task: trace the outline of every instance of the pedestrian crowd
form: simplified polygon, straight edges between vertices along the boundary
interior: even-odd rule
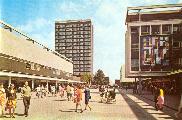
[[[15,110],[17,106],[16,104],[17,102],[17,92],[15,88],[15,85],[14,84],[10,84],[10,86],[5,90],[3,85],[4,84],[0,83],[0,114],[3,118],[5,114],[5,110],[6,112],[7,110],[10,117],[11,118],[15,118]],[[28,115],[28,111],[30,103],[31,94],[31,90],[29,86],[28,87],[28,82],[25,82],[25,84],[22,88],[21,90],[21,94],[23,99],[24,107],[25,105],[24,114],[26,118]]]
[[[44,98],[50,94],[53,97],[60,96],[61,98],[66,97],[68,101],[73,101],[75,104],[75,112],[78,112],[79,109],[81,113],[88,108],[89,108],[91,112],[92,107],[89,105],[89,101],[91,98],[90,92],[89,85],[86,85],[84,86],[80,84],[72,85],[74,84],[69,84],[65,85],[63,84],[59,84],[57,87],[53,85],[47,86],[42,85],[38,85],[35,90],[36,92],[37,99]],[[0,83],[0,115],[1,117],[5,117],[5,111],[9,111],[8,112],[10,118],[15,118],[15,112],[17,105],[17,92],[14,84],[9,84],[11,85],[7,88],[9,89],[5,89],[2,83]],[[29,113],[29,108],[31,101],[32,91],[28,84],[27,80],[24,85],[20,88],[22,89],[18,89],[20,92],[23,99],[24,109],[24,116],[27,117],[28,117]],[[83,111],[82,104],[83,97],[82,93],[84,93],[85,97],[85,108]]]
[[[101,104],[103,102],[108,103],[112,103],[110,102],[115,103],[116,102],[116,98],[115,100],[116,95],[115,91],[115,87],[114,86],[112,90],[109,90],[109,86],[101,86],[103,85],[99,86],[99,90],[101,99]]]

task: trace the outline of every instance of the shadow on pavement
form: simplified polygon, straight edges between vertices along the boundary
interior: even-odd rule
[[[20,116],[24,116],[24,114],[15,113],[15,115]]]
[[[142,108],[145,109],[150,110],[148,109],[152,110],[155,110],[155,108]]]
[[[171,116],[170,119],[174,119],[176,117],[174,115],[175,111],[171,110],[173,109],[169,110],[171,109],[164,106],[164,109],[161,111],[165,114],[163,115],[167,115]],[[153,106],[155,109],[154,102],[152,101],[147,99],[141,96],[136,95],[134,94],[130,94],[132,95],[139,99],[139,100],[143,101],[148,104],[150,105],[148,106]],[[148,108],[146,109],[150,109],[152,108]],[[152,102],[153,104],[150,103]],[[159,114],[161,113],[156,113]],[[147,106],[146,104],[145,106]],[[155,110],[154,108],[153,110]],[[173,111],[173,112],[172,113],[172,111]],[[169,119],[169,118],[168,117],[168,119]]]
[[[0,118],[10,118],[10,116],[7,116],[3,115],[5,116],[0,116]]]
[[[155,118],[150,114],[140,107],[136,102],[131,99],[126,95],[122,93],[121,94],[126,102],[129,106],[133,112],[139,120],[156,120],[156,118]]]
[[[160,117],[158,118],[165,119],[170,119],[171,120],[173,118],[169,117]]]
[[[137,95],[132,93],[133,92],[127,92],[127,94],[131,95],[144,102],[148,104],[149,105],[141,105],[144,106],[150,106],[154,107],[154,108],[146,108],[144,107],[143,109],[147,110],[151,109],[149,110],[154,110],[155,112],[155,107],[154,104],[155,106],[154,101],[148,99],[142,96]],[[161,114],[162,115],[168,115],[171,117],[162,117],[160,118],[171,119],[175,119],[174,113],[177,112],[172,109],[168,108],[164,106],[164,109],[162,110],[163,114],[161,113],[154,113],[159,115]],[[143,103],[141,102],[134,102],[137,103]],[[124,94],[124,95],[128,96],[125,94]],[[122,91],[121,93],[123,94]],[[153,113],[149,113],[152,114],[153,114]]]
[[[62,99],[60,100],[52,100],[55,101],[67,101],[67,99]]]
[[[75,112],[75,108],[74,110],[60,110],[58,111],[65,112]]]
[[[24,114],[14,113],[14,115],[19,116],[24,116]],[[7,115],[9,115],[9,113],[4,114]],[[6,117],[7,117],[7,116],[6,115]]]

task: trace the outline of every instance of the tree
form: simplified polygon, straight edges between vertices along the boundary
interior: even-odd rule
[[[99,69],[94,76],[93,80],[93,84],[102,85],[104,85],[105,81],[105,76],[102,70]]]
[[[81,75],[81,79],[82,81],[90,84],[92,79],[92,75],[89,73],[83,73],[85,74]]]

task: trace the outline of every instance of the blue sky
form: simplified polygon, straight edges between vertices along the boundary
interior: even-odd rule
[[[111,80],[119,79],[120,74],[120,70],[121,64],[124,64],[125,60],[125,32],[126,28],[125,24],[126,10],[128,6],[141,6],[146,5],[165,4],[169,4],[182,3],[182,0],[1,0],[0,3],[0,18],[5,22],[19,29],[25,33],[39,42],[47,46],[52,49],[54,49],[54,24],[56,20],[66,20],[75,19],[73,20],[82,19],[91,19],[93,23],[94,29],[94,73],[99,69],[103,70],[106,76],[109,76]]]

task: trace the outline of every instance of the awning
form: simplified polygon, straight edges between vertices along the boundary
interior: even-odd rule
[[[55,78],[47,77],[37,76],[33,75],[29,75],[16,73],[8,72],[4,72],[0,71],[0,76],[6,76],[13,77],[28,78],[34,79],[45,80],[50,80],[63,82],[78,83],[85,83],[85,82],[70,80],[71,79],[68,80]]]
[[[69,80],[55,78],[46,77],[38,76],[31,75],[21,74],[17,73],[5,72],[0,71],[0,76],[5,76],[14,77],[18,77],[22,78],[20,77],[25,78],[37,79],[44,80],[50,80],[63,81],[67,81]]]

